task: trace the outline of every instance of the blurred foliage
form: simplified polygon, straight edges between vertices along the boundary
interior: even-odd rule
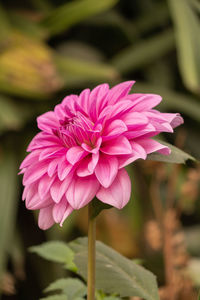
[[[44,233],[36,225],[37,215],[26,211],[21,200],[22,187],[17,174],[17,167],[25,155],[26,147],[33,136],[37,133],[36,116],[54,107],[67,94],[78,93],[85,87],[93,88],[97,83],[106,82],[112,85],[120,81],[133,79],[138,81],[132,91],[159,93],[164,99],[159,108],[164,111],[180,112],[185,119],[185,124],[172,136],[166,135],[162,137],[199,159],[200,101],[200,0],[73,0],[69,1],[59,0],[3,0],[0,5],[0,132],[1,138],[0,153],[0,287],[3,299],[39,299],[44,288],[52,281],[67,274],[62,268],[35,258],[26,251],[27,247],[49,240],[59,239],[67,241],[80,235],[85,235],[87,230],[87,214],[85,209],[70,216],[61,230],[58,225]],[[128,168],[133,184],[132,199],[123,211],[105,210],[98,218],[98,238],[130,258],[137,257],[143,258],[145,264],[158,276],[160,287],[160,296],[162,300],[197,300],[197,294],[195,288],[199,288],[200,260],[200,195],[199,191],[200,173],[199,166],[191,162],[185,166],[176,166],[150,161],[136,163]]]

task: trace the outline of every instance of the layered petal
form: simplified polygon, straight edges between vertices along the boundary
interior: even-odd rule
[[[67,199],[70,205],[75,209],[79,209],[84,206],[88,204],[95,196],[98,190],[100,185],[98,181],[94,175],[90,176],[81,178],[79,177],[73,179],[67,191],[66,196]]]
[[[108,96],[107,95],[109,105],[112,105],[116,103],[121,99],[128,95],[128,94],[132,87],[135,82],[136,81],[127,81],[122,83],[121,83],[115,86],[109,91]]]
[[[133,102],[133,106],[135,111],[139,112],[143,111],[147,111],[150,109],[151,109],[156,106],[162,101],[162,97],[160,95],[152,94],[133,94],[128,96],[128,99],[131,99]]]
[[[105,155],[101,154],[99,161],[95,169],[95,174],[98,180],[103,187],[107,188],[111,185],[115,178],[117,174],[118,170],[118,160],[116,157],[112,156]]]
[[[164,155],[168,155],[170,154],[170,150],[167,146],[163,145],[160,143],[152,139],[148,138],[144,138],[142,139],[138,139],[137,142],[140,146],[142,146],[145,150],[147,154],[154,152],[158,152]]]
[[[104,143],[103,144],[101,148],[101,152],[106,153],[104,154],[115,155],[119,155],[130,154],[132,153],[132,149],[129,141],[126,137],[122,136],[120,136],[115,139]]]
[[[54,112],[50,111],[51,112],[47,112],[38,117],[37,120],[38,128],[43,131],[45,132],[52,133],[52,129],[57,129],[59,127],[59,123]]]
[[[129,155],[120,156],[118,159],[119,163],[119,167],[121,170],[121,168],[126,166],[138,159],[146,159],[147,155],[147,153],[143,147],[138,143],[134,141],[135,142],[131,142],[132,151],[133,152]]]
[[[94,171],[99,159],[99,152],[95,153],[92,153],[92,155],[88,156],[81,161],[80,165],[77,169],[77,175],[80,177],[85,177],[90,175],[94,173]]]
[[[114,181],[111,186],[107,188],[101,187],[97,193],[97,198],[101,201],[115,207],[119,209],[121,209],[126,205],[130,198],[131,192],[131,184],[130,179],[125,169],[121,169],[118,173]]]
[[[62,220],[69,206],[69,205],[65,197],[63,197],[63,198],[60,202],[55,204],[53,207],[52,213],[54,221],[57,223],[61,223]]]
[[[73,146],[75,147],[70,148],[67,153],[66,156],[69,163],[73,165],[77,163],[80,159],[84,157],[84,155],[86,155],[85,151],[82,147],[78,146]]]
[[[50,228],[55,222],[53,218],[52,211],[52,206],[50,206],[40,209],[39,215],[38,218],[38,225],[40,229],[46,230]]]
[[[119,119],[115,120],[114,120],[107,124],[107,125],[102,135],[103,135],[102,139],[103,141],[107,141],[115,138],[121,135],[128,130],[128,129],[125,123],[121,120],[117,120]]]

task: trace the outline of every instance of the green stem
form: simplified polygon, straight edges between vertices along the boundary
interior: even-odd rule
[[[94,216],[93,215],[93,209],[92,202],[90,202],[88,206],[88,293],[87,300],[95,300],[95,258],[96,254],[95,250],[96,236],[96,220]]]

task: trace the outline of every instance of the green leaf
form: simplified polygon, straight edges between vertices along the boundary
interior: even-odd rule
[[[62,32],[72,26],[86,19],[91,16],[95,15],[110,8],[116,4],[117,0],[103,0],[99,1],[87,0],[75,0],[77,1],[72,1],[61,6],[49,13],[46,17],[42,22],[42,25],[46,27],[49,31],[51,35],[53,35]]]
[[[24,123],[28,117],[29,118],[32,113],[29,108],[28,106],[24,105],[23,106],[6,96],[0,95],[0,108],[1,106],[0,113],[0,133],[4,132],[6,130],[17,130],[21,128],[24,124]]]
[[[17,175],[17,166],[14,148],[12,150],[4,149],[1,144],[0,163],[0,189],[1,193],[0,194],[0,278],[2,278],[3,273],[4,273],[7,261],[7,256],[8,250],[12,248],[12,238],[15,224],[15,220],[18,203]]]
[[[19,11],[13,11],[9,12],[9,18],[12,25],[15,29],[25,34],[30,37],[33,37],[33,39],[44,40],[46,37],[47,39],[47,30],[39,24],[38,23],[31,20],[29,15],[24,13],[20,13]]]
[[[100,212],[105,209],[109,209],[113,207],[114,206],[112,206],[108,204],[106,204],[100,201],[96,198],[92,201],[93,211],[92,217],[94,218],[97,217]]]
[[[190,1],[186,0],[168,0],[171,10],[171,12],[175,27],[176,39],[177,48],[179,65],[181,74],[186,87],[191,91],[200,93],[200,41],[199,37],[200,29],[200,22],[197,14],[193,8]]]
[[[124,257],[109,247],[98,241],[96,244],[96,285],[97,289],[103,290],[105,292],[110,294],[113,293],[118,294],[123,297],[136,296],[142,297],[147,300],[157,300],[159,299],[157,287],[156,278],[152,273],[128,259]],[[85,280],[87,277],[87,238],[78,238],[78,239],[68,244],[75,253],[75,261],[78,267],[78,271]]]
[[[61,278],[63,279],[59,279],[49,285],[44,291],[45,292],[51,292],[57,290],[61,290],[63,294],[65,294],[67,295],[67,299],[74,300],[78,298],[76,297],[80,297],[85,296],[87,292],[87,288],[84,283],[80,280],[76,278]]]
[[[69,300],[65,294],[60,294],[58,295],[54,295],[43,298],[40,298],[40,300]]]
[[[63,263],[66,268],[73,271],[76,271],[77,269],[74,263],[74,253],[64,242],[56,241],[51,241],[47,242],[37,246],[33,246],[29,248],[30,252],[31,252],[35,253],[44,258],[48,260],[60,263]]]
[[[52,4],[53,3],[49,3],[51,2],[47,0],[31,0],[32,5],[38,10],[44,13],[46,13],[48,11],[52,10],[54,8]]]
[[[196,10],[198,12],[200,12],[200,4],[199,0],[190,0],[191,4]]]
[[[0,47],[2,42],[4,46],[5,40],[7,40],[7,36],[9,35],[11,29],[10,26],[8,19],[7,14],[1,5],[0,6]]]
[[[174,163],[186,163],[187,160],[191,160],[195,161],[195,158],[185,152],[170,144],[166,142],[158,140],[161,144],[168,146],[171,150],[171,154],[169,155],[163,155],[157,152],[149,154],[147,157],[148,160],[161,161],[161,162]]]
[[[107,297],[106,297],[102,300],[120,300],[120,298],[118,297],[113,296],[109,296]]]
[[[70,56],[55,55],[54,58],[58,69],[64,81],[65,87],[67,87],[71,88],[75,86],[79,87],[80,89],[80,84],[90,81],[91,82],[93,82],[108,81],[116,79],[118,75],[117,71],[111,66],[104,63],[99,62],[87,61],[82,59],[70,57]]]
[[[116,69],[124,74],[131,71],[138,69],[148,64],[153,62],[155,60],[157,61],[159,57],[163,56],[174,48],[174,38],[173,31],[169,30],[167,31],[140,42],[136,44],[132,45],[119,53],[113,58],[111,63]]]

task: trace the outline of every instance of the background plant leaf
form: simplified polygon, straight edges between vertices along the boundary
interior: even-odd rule
[[[164,55],[174,48],[174,35],[172,30],[168,30],[165,32],[159,33],[159,34],[148,39],[141,41],[140,43],[134,44],[123,50],[118,53],[112,60],[112,64],[116,69],[124,74],[128,73],[127,72],[142,68],[143,66],[148,64],[155,60]],[[145,50],[148,48],[148,51]]]
[[[0,199],[0,278],[2,278],[3,273],[4,273],[8,257],[9,248],[11,247],[12,237],[14,229],[14,222],[16,215],[17,205],[16,201],[18,196],[16,193],[18,192],[17,185],[17,164],[15,155],[14,151],[10,151],[10,149],[1,149],[0,158],[0,192],[1,190]]]
[[[54,58],[55,62],[64,82],[65,87],[71,88],[79,86],[86,83],[91,82],[97,83],[104,81],[110,81],[116,79],[118,76],[118,72],[111,66],[105,63],[100,62],[88,61],[81,59],[75,58],[68,56],[59,55],[55,55]]]
[[[65,294],[60,294],[58,295],[54,295],[43,298],[40,298],[40,300],[69,300]]]
[[[61,290],[61,292],[67,296],[67,299],[74,300],[78,298],[78,297],[82,297],[86,295],[87,291],[87,287],[86,286],[80,279],[74,278],[61,278],[50,284],[44,291],[45,292],[53,292],[51,291]]]
[[[47,242],[37,246],[33,246],[29,248],[29,251],[35,253],[44,258],[48,260],[60,263],[63,263],[66,268],[72,270],[72,271],[76,271],[76,267],[74,263],[74,253],[64,242],[58,241],[51,241]]]
[[[192,8],[191,1],[185,0],[168,0],[171,10],[171,14],[175,25],[176,41],[178,53],[178,58],[180,70],[185,86],[190,90],[197,93],[200,93],[200,39],[198,38],[200,33],[200,21],[197,12]]]
[[[69,27],[82,21],[93,15],[97,14],[110,8],[116,4],[117,0],[103,0],[99,1],[87,0],[75,0],[60,6],[49,13],[42,22],[42,25],[48,29],[51,34],[52,35],[56,34],[68,29]]]

